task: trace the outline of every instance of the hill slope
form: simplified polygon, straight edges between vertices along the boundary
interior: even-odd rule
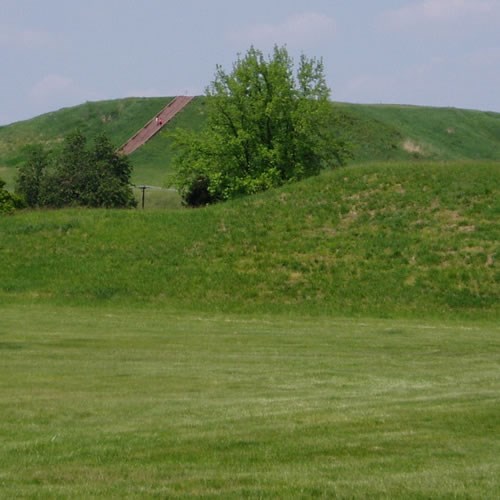
[[[341,169],[257,196],[199,210],[167,211],[116,211],[80,210],[27,212],[0,219],[0,301],[46,300],[59,302],[86,303],[169,304],[198,310],[275,311],[291,310],[307,313],[324,313],[426,316],[443,315],[497,317],[500,303],[500,281],[498,271],[500,196],[500,164],[482,163],[365,165]]]
[[[380,105],[359,105],[343,103],[332,103],[336,107],[339,124],[339,131],[353,146],[354,162],[406,160],[452,160],[485,159],[500,160],[500,114],[450,108]],[[162,132],[132,156],[134,163],[137,167],[136,176],[154,179],[159,186],[164,180],[169,170],[172,153],[168,130]],[[173,125],[198,130],[203,127],[205,120],[205,98],[197,98]]]
[[[456,109],[403,106],[334,104],[337,110],[341,133],[352,142],[356,161],[399,160],[429,160],[500,159],[500,114]],[[89,103],[45,115],[26,121],[0,128],[0,174],[12,188],[15,169],[23,160],[23,147],[31,142],[57,143],[70,130],[79,128],[90,136],[105,131],[117,146],[122,144],[168,103],[171,98],[135,98]],[[198,130],[205,125],[205,98],[198,97],[164,130],[131,156],[135,166],[134,181],[139,184],[163,185],[169,172],[172,152],[168,131],[178,126]]]
[[[339,104],[339,111],[344,114],[349,132],[352,136],[352,142],[357,146],[356,155],[358,160],[383,160],[412,158],[416,159],[437,160],[490,159],[500,160],[500,114],[461,109],[387,105],[347,105]]]
[[[160,98],[133,98],[94,102],[88,102],[77,107],[66,108],[31,119],[0,128],[0,175],[12,186],[12,180],[15,174],[15,168],[23,162],[25,157],[24,150],[25,146],[32,143],[43,143],[50,147],[56,145],[70,131],[78,129],[88,136],[95,136],[102,132],[106,133],[117,147],[127,140],[170,101],[169,96]]]

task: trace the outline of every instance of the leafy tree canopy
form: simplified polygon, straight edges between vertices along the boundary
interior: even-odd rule
[[[23,197],[29,207],[52,207],[79,206],[115,208],[136,206],[130,183],[132,168],[129,158],[118,154],[108,138],[104,135],[97,137],[90,148],[87,139],[80,131],[68,135],[59,151],[48,152],[40,145],[30,146],[27,162],[19,168],[16,184],[16,192]]]
[[[344,164],[349,155],[349,147],[336,134],[334,109],[329,99],[330,91],[326,83],[322,61],[301,56],[297,70],[286,48],[276,46],[272,55],[265,59],[262,52],[252,47],[243,57],[238,57],[230,73],[217,66],[214,80],[207,89],[207,127],[202,133],[178,132],[175,137],[178,154],[175,161],[177,169],[177,186],[186,203],[194,206],[228,199],[241,195],[250,194],[316,174],[323,169]]]

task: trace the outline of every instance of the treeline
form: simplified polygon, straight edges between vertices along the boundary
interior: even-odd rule
[[[15,191],[28,207],[42,207],[59,208],[73,206],[117,208],[127,208],[136,206],[130,181],[132,170],[132,165],[128,157],[118,154],[107,136],[101,134],[91,144],[81,132],[76,131],[65,137],[62,147],[56,150],[48,150],[41,144],[29,146],[27,160],[18,170]]]

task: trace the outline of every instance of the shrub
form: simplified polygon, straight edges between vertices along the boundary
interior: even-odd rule
[[[5,188],[6,183],[0,177],[0,214],[8,214],[12,213],[15,209],[23,207],[23,203],[20,197],[7,191]]]

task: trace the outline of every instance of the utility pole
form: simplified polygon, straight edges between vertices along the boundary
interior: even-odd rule
[[[142,185],[137,187],[142,190],[142,209],[144,209],[145,205],[145,192],[148,187],[146,185]]]

